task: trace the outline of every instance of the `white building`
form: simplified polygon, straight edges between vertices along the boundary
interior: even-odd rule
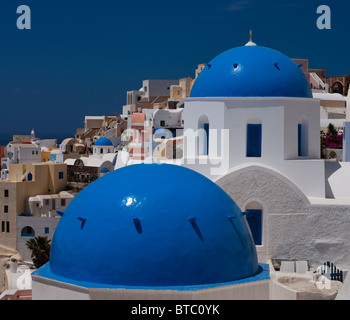
[[[88,156],[89,157],[84,156],[78,159],[73,158],[65,159],[64,163],[70,166],[90,167],[95,169],[97,175],[102,175],[109,172],[114,170],[114,166],[116,163],[117,154],[116,149],[113,145],[110,139],[102,137],[97,140],[93,146],[93,154]]]
[[[27,163],[37,163],[41,162],[41,150],[40,146],[35,144],[29,143],[16,143],[10,142],[6,147],[4,156],[1,160],[1,180],[7,180],[9,176],[9,168],[10,164]]]
[[[321,129],[325,130],[331,122],[336,128],[343,128],[343,124],[346,118],[347,102],[347,98],[342,95],[338,93],[318,92],[314,92],[313,95],[314,98],[320,100],[320,125]]]
[[[185,99],[185,105],[182,116],[184,123],[184,156],[181,160],[161,161],[185,166],[201,173],[214,181],[226,191],[239,206],[242,211],[251,211],[247,216],[255,241],[260,262],[268,259],[287,260],[306,260],[315,267],[327,261],[332,261],[339,267],[349,268],[350,262],[350,164],[343,162],[327,162],[320,158],[320,99],[313,98],[309,84],[304,74],[292,60],[277,51],[252,44],[226,51],[209,62],[199,75],[193,86],[190,97]],[[136,163],[125,157],[127,165]]]

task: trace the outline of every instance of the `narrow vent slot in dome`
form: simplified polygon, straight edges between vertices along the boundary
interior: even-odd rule
[[[85,225],[85,223],[87,219],[85,218],[79,217],[77,218],[80,222],[81,220],[81,227],[80,227],[81,229],[82,231]]]
[[[192,218],[190,219],[189,220],[189,221],[193,228],[196,233],[202,242],[204,241],[203,237],[199,228],[196,222],[196,218]]]
[[[136,218],[134,218],[133,221],[136,229],[139,234],[143,233],[142,232],[142,228],[140,219]]]

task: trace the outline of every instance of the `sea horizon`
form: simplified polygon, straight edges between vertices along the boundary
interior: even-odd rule
[[[7,138],[5,137],[0,137],[0,146],[6,146],[9,142],[13,141],[12,136]],[[57,144],[60,144],[63,140],[67,138],[68,137],[50,137],[46,138],[40,140],[49,139],[57,139]]]

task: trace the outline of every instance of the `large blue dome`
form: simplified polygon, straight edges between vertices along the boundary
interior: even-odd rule
[[[52,243],[49,265],[50,273],[59,277],[80,281],[120,286],[147,286],[145,287],[195,285],[228,282],[256,275],[259,269],[254,242],[245,219],[234,201],[218,186],[210,180],[194,171],[180,166],[164,164],[138,164],[116,170],[100,178],[80,192],[67,208],[56,229]]]
[[[199,75],[193,85],[190,95],[190,97],[291,97],[312,98],[312,93],[308,82],[305,76],[298,66],[287,56],[275,50],[263,47],[255,46],[245,46],[233,48],[222,53],[209,62]]]

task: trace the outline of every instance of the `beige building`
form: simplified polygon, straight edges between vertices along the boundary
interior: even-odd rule
[[[41,163],[26,164],[11,164],[9,180],[5,181],[0,181],[0,222],[1,226],[0,239],[0,251],[2,247],[17,250],[17,224],[19,215],[30,215],[29,201],[29,197],[42,194],[56,194],[65,189],[67,181],[67,164]]]

